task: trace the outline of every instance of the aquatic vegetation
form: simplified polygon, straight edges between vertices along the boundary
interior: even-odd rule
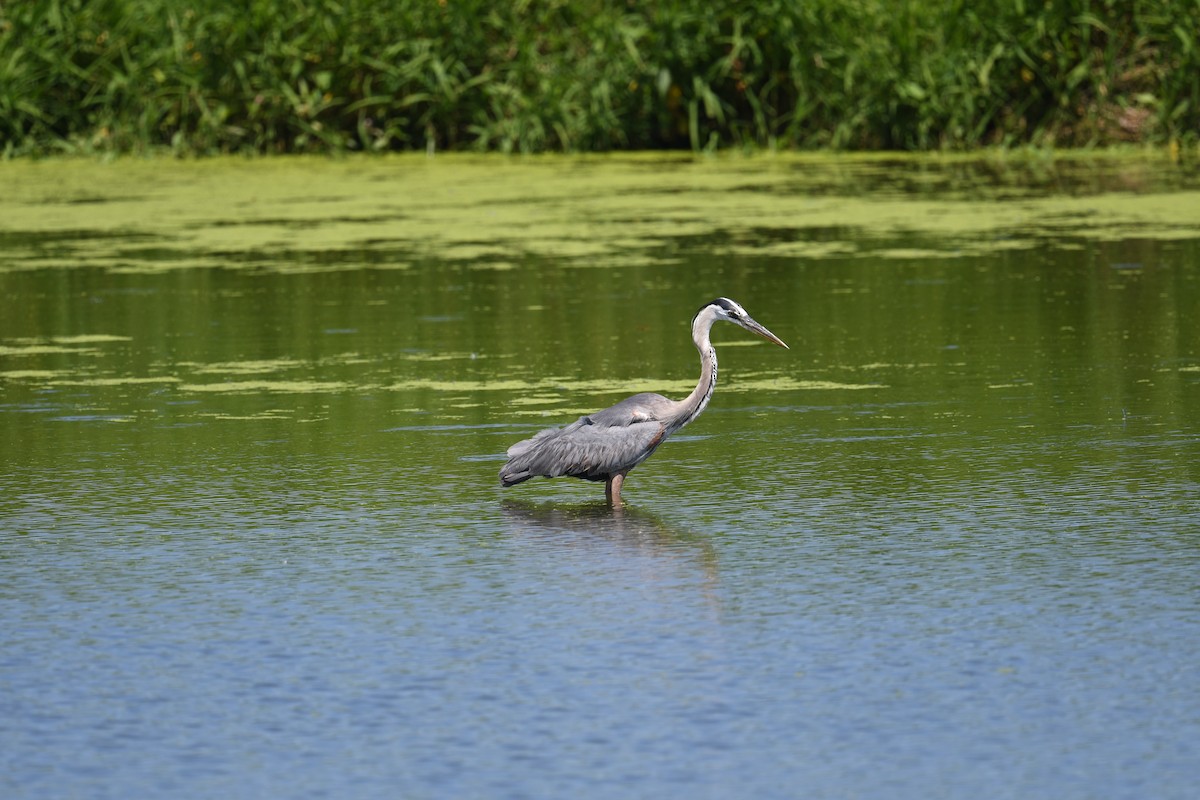
[[[332,381],[266,380],[242,380],[205,383],[188,383],[179,385],[178,389],[183,392],[218,393],[292,393],[300,394],[342,392],[352,388],[347,383]]]
[[[831,158],[801,155],[733,156],[669,164],[624,156],[552,157],[524,160],[463,156],[279,160],[211,159],[199,162],[123,159],[111,164],[74,159],[0,164],[5,191],[0,200],[0,270],[72,266],[131,273],[211,267],[290,273],[359,269],[406,271],[432,259],[477,271],[504,273],[537,258],[561,268],[639,268],[677,264],[691,248],[731,258],[764,256],[790,261],[875,256],[897,260],[965,257],[1030,247],[1047,236],[1063,246],[1136,234],[1140,238],[1194,238],[1200,197],[1194,173],[1159,158],[1060,154],[1049,167],[1015,156],[911,158],[895,165],[872,156]]]

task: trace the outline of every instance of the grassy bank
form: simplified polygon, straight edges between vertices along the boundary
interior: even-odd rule
[[[488,149],[518,151],[755,146],[799,148],[958,149],[987,145],[1087,145],[1120,142],[1191,142],[1200,135],[1200,0],[775,0],[724,9],[706,0],[670,0],[656,4],[591,0],[499,3],[473,0],[47,0],[35,3],[0,3],[0,150],[8,155],[60,151],[138,151],[166,147],[182,153],[435,149]]]

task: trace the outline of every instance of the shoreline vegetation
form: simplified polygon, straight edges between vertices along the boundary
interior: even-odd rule
[[[1200,0],[771,0],[750,4],[715,4],[705,0],[673,0],[656,4],[600,0],[494,3],[477,0],[151,0],[50,0],[0,3],[0,153],[7,157],[69,153],[321,153],[404,151],[580,152],[659,149],[702,151],[721,149],[956,151],[985,147],[1091,147],[1137,143],[1177,149],[1200,141]]]

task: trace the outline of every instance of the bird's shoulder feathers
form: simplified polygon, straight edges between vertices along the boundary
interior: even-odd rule
[[[667,398],[661,395],[647,392],[634,395],[612,406],[584,417],[579,421],[590,420],[592,424],[614,427],[623,427],[637,423],[662,421],[674,404]]]

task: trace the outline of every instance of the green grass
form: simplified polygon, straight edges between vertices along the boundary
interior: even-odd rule
[[[717,4],[704,0],[666,0],[655,4],[598,0],[497,3],[474,0],[47,0],[0,4],[0,150],[9,155],[61,151],[131,152],[165,148],[181,153],[447,149],[517,151],[748,147],[925,150],[1021,145],[1084,146],[1119,142],[1192,143],[1200,136],[1200,0],[770,0],[753,4]]]

